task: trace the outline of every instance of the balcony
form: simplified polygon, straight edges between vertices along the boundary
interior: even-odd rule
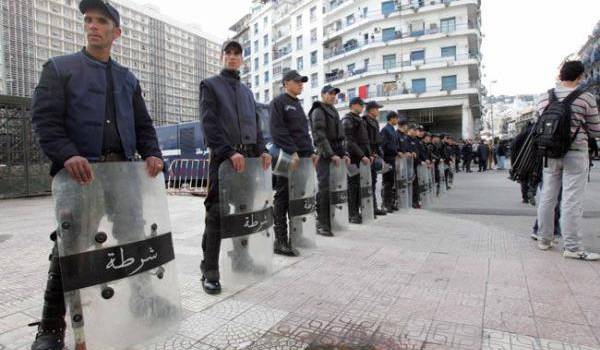
[[[274,49],[273,54],[273,62],[275,62],[275,61],[283,58],[291,54],[292,50],[291,44],[281,49]]]
[[[396,84],[378,84],[369,89],[366,96],[360,96],[364,99],[388,100],[403,99],[409,99],[425,97],[437,97],[447,95],[466,94],[479,93],[480,82],[466,82],[446,87],[439,85],[428,86],[424,89],[413,90],[412,88],[407,88],[403,83],[401,87]],[[340,94],[336,106],[338,108],[344,108],[348,100],[356,96],[354,95],[350,96],[345,94]]]
[[[480,55],[466,53],[461,55],[441,57],[430,57],[420,60],[414,60],[398,61],[387,64],[370,64],[366,67],[349,71],[345,71],[341,68],[325,74],[325,79],[326,83],[338,82],[341,80],[350,79],[354,77],[363,77],[384,74],[395,73],[410,70],[406,68],[413,70],[420,69],[425,69],[462,64],[469,64],[469,60],[477,60],[477,64],[481,59]]]
[[[423,36],[444,35],[448,36],[457,33],[474,29],[479,29],[478,26],[470,22],[467,23],[457,24],[450,26],[446,26],[441,29],[436,26],[428,29],[416,30],[404,32],[400,31],[396,31],[393,35],[388,35],[378,34],[378,36],[371,36],[370,38],[361,40],[353,39],[349,40],[340,47],[336,44],[332,47],[325,47],[324,60],[339,56],[353,52],[357,52],[362,49],[369,48],[369,47],[390,45],[390,42],[397,40],[420,40]]]
[[[278,67],[274,67],[273,70],[273,81],[275,82],[281,80],[283,75],[284,75],[291,70],[291,67],[282,67],[284,68]]]
[[[277,42],[290,37],[291,35],[291,27],[288,26],[288,27],[281,29],[283,30],[278,30],[274,37],[274,41]]]
[[[353,3],[355,1],[351,0],[330,0],[328,5],[324,7],[324,14],[327,15],[334,11],[335,10],[344,7]]]

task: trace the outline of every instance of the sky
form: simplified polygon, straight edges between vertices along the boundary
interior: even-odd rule
[[[481,51],[483,56],[483,82],[489,90],[491,81],[498,81],[491,86],[492,95],[504,94],[509,95],[541,93],[552,87],[558,73],[558,67],[565,57],[575,53],[585,42],[600,18],[600,0],[570,0],[566,1],[544,0],[482,0],[482,26],[483,38]],[[149,3],[159,7],[161,12],[184,23],[197,23],[208,33],[223,40],[232,34],[227,29],[250,10],[251,0],[132,0],[141,4]]]

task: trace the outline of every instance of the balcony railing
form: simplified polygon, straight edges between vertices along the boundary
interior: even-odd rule
[[[456,63],[454,62],[471,59],[480,59],[479,54],[472,54],[466,53],[461,55],[440,57],[430,57],[420,60],[410,60],[390,62],[389,64],[370,64],[366,67],[350,70],[352,71],[345,71],[342,69],[325,74],[325,82],[332,82],[337,80],[344,79],[363,74],[377,72],[407,67],[416,67],[422,65],[449,62]]]
[[[290,47],[284,47],[284,48],[276,50],[274,50],[273,55],[273,60],[277,60],[291,54],[292,50],[292,48]]]
[[[456,90],[475,89],[479,89],[481,83],[477,82],[466,82],[450,86],[434,85],[428,86],[424,89],[415,89],[404,87],[398,87],[390,86],[386,88],[382,83],[369,89],[365,98],[370,99],[375,98],[398,97],[413,95],[417,97],[422,94],[429,93],[438,93],[442,92],[449,93]],[[345,94],[339,94],[337,104],[345,103],[355,96],[355,94],[351,95]]]
[[[444,34],[451,34],[460,30],[477,29],[477,26],[471,22],[452,25],[447,27],[442,30],[438,27],[416,31],[403,32],[399,31],[395,32],[393,36],[387,36],[384,38],[382,34],[378,34],[378,36],[373,36],[367,39],[353,39],[348,41],[341,47],[337,47],[329,48],[330,51],[329,51],[324,54],[324,58],[327,59],[354,51],[369,45],[380,43],[384,43],[395,40],[409,38],[415,38],[427,35],[433,35],[441,33]]]
[[[394,11],[390,11],[386,13],[388,15],[395,12],[411,9],[416,10],[437,5],[443,4],[447,5],[461,0],[412,0],[409,4],[405,4],[400,6],[396,6],[396,8]],[[335,9],[348,2],[352,2],[352,0],[336,0],[338,1],[333,1],[330,5],[325,7],[325,14]]]

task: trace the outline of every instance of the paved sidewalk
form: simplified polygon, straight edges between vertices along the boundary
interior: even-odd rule
[[[277,273],[265,281],[236,291],[224,285],[224,294],[215,297],[204,294],[200,285],[198,265],[201,259],[202,199],[191,197],[169,197],[185,320],[177,335],[166,342],[146,349],[500,349],[600,349],[600,263],[563,260],[558,251],[540,252],[528,235],[533,219],[530,208],[519,204],[518,186],[506,180],[506,172],[492,172],[484,174],[458,174],[454,189],[432,209],[384,216],[370,226],[352,225],[348,231],[331,238],[318,237],[318,250],[305,251],[300,258],[276,258]],[[47,236],[53,224],[51,198],[0,201],[0,349],[28,349],[36,330],[25,326],[39,317],[50,243]],[[593,214],[599,210],[600,173],[594,173],[585,210]],[[600,219],[593,215],[583,221],[584,232],[599,235]],[[501,214],[501,209],[515,209],[517,214]],[[474,216],[468,209],[487,209]]]

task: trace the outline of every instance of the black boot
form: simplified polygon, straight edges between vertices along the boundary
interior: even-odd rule
[[[299,255],[299,253],[296,249],[292,248],[290,244],[288,239],[287,239],[281,235],[276,235],[276,238],[274,244],[274,253],[280,255],[286,256],[290,256],[294,257]]]
[[[375,215],[381,216],[385,216],[387,213],[387,211],[383,209],[380,209],[376,208],[375,211]]]
[[[330,237],[334,236],[329,227],[326,227],[326,226],[319,223],[318,225],[317,223],[317,234],[328,237]]]
[[[215,295],[221,293],[221,286],[219,280],[220,276],[218,271],[203,271],[202,278],[201,278],[203,290],[210,295]]]
[[[41,321],[29,325],[32,326],[38,325],[38,330],[36,338],[31,347],[31,350],[60,350],[64,349],[65,317],[66,312],[59,261],[58,250],[55,243],[50,259],[50,264],[46,289],[44,296],[44,303]],[[56,241],[56,232],[51,235],[52,240]]]

